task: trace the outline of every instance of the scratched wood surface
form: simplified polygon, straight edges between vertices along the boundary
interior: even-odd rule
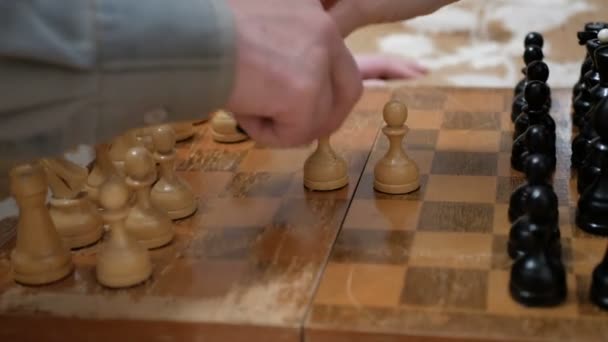
[[[590,271],[603,255],[606,240],[585,235],[572,224],[576,195],[568,166],[571,132],[568,91],[554,90],[552,114],[558,123],[558,171],[553,182],[560,201],[560,225],[568,271],[569,298],[563,306],[547,310],[527,309],[512,302],[507,293],[509,262],[505,248],[509,226],[505,215],[510,192],[523,181],[522,174],[511,170],[509,164],[512,125],[508,118],[512,90],[401,88],[368,90],[343,128],[332,139],[332,145],[349,163],[349,186],[344,189],[325,193],[309,192],[302,187],[302,163],[315,147],[283,150],[270,149],[247,142],[229,145],[212,142],[207,124],[198,125],[194,139],[179,143],[179,173],[192,185],[200,199],[196,216],[176,222],[177,238],[171,245],[153,252],[154,277],[140,287],[117,291],[105,289],[94,280],[95,256],[99,245],[74,252],[75,273],[56,284],[35,288],[16,285],[10,275],[9,251],[14,247],[14,219],[0,223],[0,341],[126,340],[131,341],[394,341],[407,337],[422,340],[605,340],[608,336],[608,317],[587,301]],[[422,189],[409,195],[389,196],[373,191],[373,166],[387,149],[387,140],[380,132],[382,107],[392,96],[402,100],[409,106],[409,132],[403,146],[420,167],[422,175]]]

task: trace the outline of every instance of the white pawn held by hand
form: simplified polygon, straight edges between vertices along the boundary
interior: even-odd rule
[[[405,124],[408,114],[407,108],[403,103],[396,101],[390,101],[385,106],[383,112],[384,121],[388,124],[383,128],[383,132],[387,137],[390,144],[387,153],[377,164],[374,171],[374,188],[378,191],[391,194],[403,194],[412,192],[416,190],[420,187],[420,179],[418,167],[406,154],[402,146],[402,142],[408,130]]]

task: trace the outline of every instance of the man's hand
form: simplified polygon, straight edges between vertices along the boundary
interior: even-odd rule
[[[458,0],[321,0],[323,5],[332,15],[336,20],[344,36],[348,35],[358,28],[372,24],[388,23],[392,22],[405,20],[424,15],[430,14],[442,7],[457,1]]]
[[[362,93],[362,80],[357,66],[332,18],[323,8],[319,0],[227,0],[234,12],[237,38],[237,63],[235,85],[231,98],[225,109],[233,112],[240,125],[253,140],[272,146],[291,146],[305,144],[324,135],[329,135],[340,126]]]
[[[414,62],[394,56],[388,56],[377,54],[371,54],[369,55],[358,55],[355,57],[360,70],[361,76],[364,80],[405,80],[418,78],[426,74],[428,70],[422,66]]]

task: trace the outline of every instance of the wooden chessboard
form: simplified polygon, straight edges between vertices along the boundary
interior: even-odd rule
[[[177,223],[177,238],[170,246],[153,251],[154,277],[142,286],[118,291],[105,289],[96,282],[94,274],[96,246],[73,252],[77,268],[69,278],[52,285],[33,288],[16,285],[11,278],[8,256],[15,243],[12,237],[0,247],[0,340],[5,341],[124,341],[393,341],[408,337],[418,341],[522,340],[546,341],[563,340],[599,341],[608,339],[608,314],[596,309],[588,300],[590,274],[605,252],[606,240],[583,233],[573,224],[577,195],[569,170],[571,127],[569,119],[570,90],[553,90],[553,114],[558,126],[558,164],[554,185],[560,201],[560,223],[569,290],[567,302],[557,308],[528,309],[512,301],[508,292],[510,260],[505,251],[509,225],[506,214],[509,195],[523,180],[523,175],[509,167],[512,126],[510,120],[511,90],[398,88],[393,93],[386,89],[368,90],[343,128],[332,139],[332,145],[349,163],[350,185],[333,192],[309,192],[302,187],[302,165],[314,147],[285,150],[268,149],[249,142],[229,145],[212,142],[207,124],[198,125],[194,139],[179,144],[179,171],[200,197],[200,208],[194,216]],[[409,105],[409,131],[404,144],[410,157],[416,161],[422,174],[422,188],[413,194],[392,196],[375,192],[372,188],[374,163],[386,152],[388,144],[382,133],[382,107],[392,96]],[[0,236],[11,236],[14,220],[0,226]]]

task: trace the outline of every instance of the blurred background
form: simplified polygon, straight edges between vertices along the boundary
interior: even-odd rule
[[[406,82],[411,83],[443,86],[512,87],[521,77],[523,42],[526,33],[533,31],[543,34],[545,41],[545,60],[550,68],[549,84],[553,87],[570,87],[576,82],[585,52],[584,47],[579,46],[576,34],[589,21],[608,21],[608,11],[607,0],[462,0],[436,12],[431,15],[396,24],[374,26],[357,31],[348,38],[348,45],[356,53],[379,53],[398,56],[413,60],[430,69],[430,73],[422,79]]]

